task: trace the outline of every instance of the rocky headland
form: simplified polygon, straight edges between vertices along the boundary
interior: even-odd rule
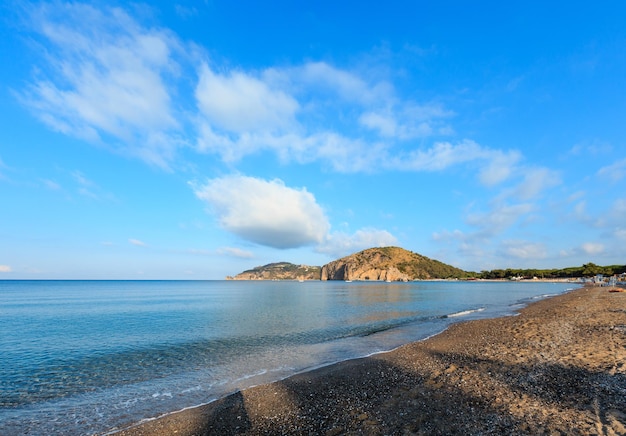
[[[378,247],[368,249],[337,260],[324,265],[321,270],[321,280],[363,280],[386,281],[410,281],[418,279],[438,279],[461,278],[467,277],[468,273],[462,270],[399,247]]]
[[[228,280],[341,280],[384,281],[404,281],[436,279],[467,278],[470,274],[462,270],[399,247],[377,247],[364,250],[331,262],[321,267],[317,266],[297,265],[287,262],[273,263],[247,270],[233,277],[227,277]]]

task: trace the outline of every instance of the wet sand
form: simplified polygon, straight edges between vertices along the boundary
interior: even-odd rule
[[[406,345],[391,352],[345,362],[291,377],[282,381],[241,391],[208,405],[172,414],[120,432],[115,436],[164,435],[278,435],[295,434],[318,435],[518,435],[626,435],[626,292],[609,292],[609,288],[584,288],[537,302],[522,310],[518,316],[458,323],[440,334],[427,340]]]

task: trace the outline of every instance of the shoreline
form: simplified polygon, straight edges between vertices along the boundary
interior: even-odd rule
[[[455,323],[439,334],[381,353],[324,366],[265,385],[256,386],[203,405],[175,412],[137,424],[127,429],[105,433],[123,436],[226,434],[499,434],[626,434],[626,293],[610,293],[606,287],[579,288],[535,302],[518,311],[518,315]]]

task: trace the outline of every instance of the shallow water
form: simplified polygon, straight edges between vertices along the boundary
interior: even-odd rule
[[[571,284],[508,282],[420,282],[402,283],[354,282],[130,281],[0,281],[0,435],[44,434],[100,434],[176,410],[209,402],[237,389],[280,379],[292,374],[342,360],[388,350],[442,331],[453,321],[509,315],[532,300],[564,292]]]

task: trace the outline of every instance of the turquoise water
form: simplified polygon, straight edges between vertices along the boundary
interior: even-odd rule
[[[133,281],[0,281],[0,435],[21,435],[102,434],[148,418],[208,402],[241,388],[280,379],[292,374],[342,360],[389,350],[408,342],[422,339],[445,329],[451,322],[513,314],[514,310],[535,299],[564,292],[568,284],[512,282],[415,282],[407,283],[349,282]]]

